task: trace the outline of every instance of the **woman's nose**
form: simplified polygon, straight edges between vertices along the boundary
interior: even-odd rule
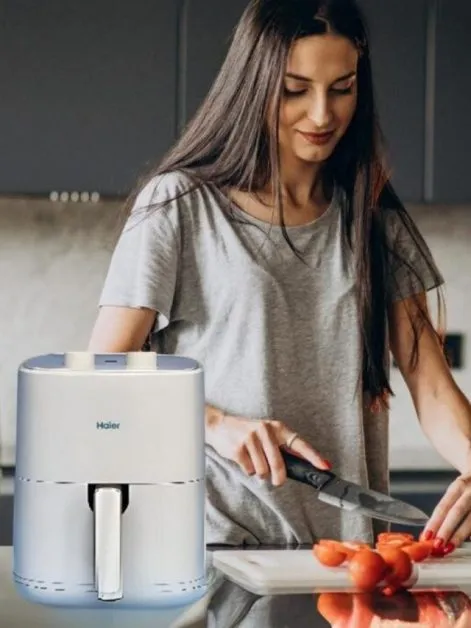
[[[322,130],[328,128],[332,120],[332,113],[328,97],[324,94],[316,94],[313,98],[309,107],[308,116],[311,121],[316,125],[316,129]]]

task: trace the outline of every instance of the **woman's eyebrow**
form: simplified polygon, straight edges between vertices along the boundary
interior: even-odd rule
[[[309,78],[304,76],[289,72],[287,72],[285,76],[288,78],[290,78],[301,81],[306,82],[311,82],[313,81]],[[338,82],[343,81],[355,76],[356,75],[356,71],[352,71],[336,79],[333,83],[334,84]]]

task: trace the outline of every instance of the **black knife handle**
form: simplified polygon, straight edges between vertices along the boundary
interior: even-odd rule
[[[332,472],[320,469],[314,466],[308,461],[281,449],[282,456],[286,466],[288,478],[310,485],[317,489],[320,489],[333,479],[336,477]]]

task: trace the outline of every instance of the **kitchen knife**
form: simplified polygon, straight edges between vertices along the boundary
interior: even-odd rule
[[[288,478],[298,481],[311,486],[318,490],[318,498],[323,502],[342,509],[359,512],[373,518],[401,524],[423,526],[430,518],[418,508],[384,494],[364,488],[356,484],[343,480],[331,472],[319,469],[306,460],[281,449],[286,468]]]

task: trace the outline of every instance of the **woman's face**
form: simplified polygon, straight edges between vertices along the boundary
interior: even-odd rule
[[[357,98],[357,85],[356,76],[358,57],[358,51],[348,39],[338,35],[329,33],[324,35],[316,35],[300,39],[295,42],[289,56],[284,82],[284,93],[281,101],[279,135],[281,157],[291,160],[295,158],[310,163],[324,162],[331,154],[350,124],[356,108]]]

